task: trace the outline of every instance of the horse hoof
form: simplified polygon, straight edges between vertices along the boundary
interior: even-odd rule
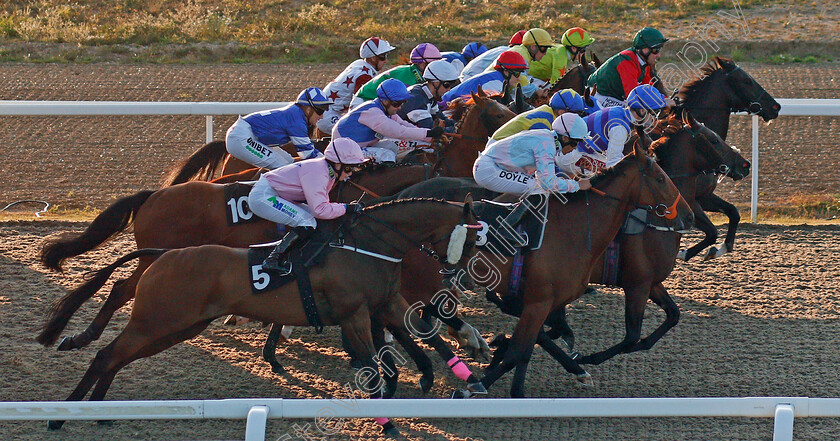
[[[50,430],[60,430],[63,425],[65,421],[56,421],[50,420],[47,425],[47,429]]]
[[[576,362],[580,363],[580,359],[582,358],[581,354],[579,352],[575,351],[570,354],[571,359],[576,361]]]
[[[383,428],[383,433],[387,439],[403,439],[402,435],[396,427],[392,425],[393,426],[391,426],[387,428]]]
[[[478,395],[484,395],[488,394],[488,392],[484,385],[479,381],[474,383],[469,383],[467,387],[473,396]]]
[[[582,385],[588,387],[594,387],[594,381],[591,375],[587,372],[582,373],[584,374],[577,374],[576,377],[577,382]]]
[[[63,337],[57,348],[58,351],[67,351],[72,350],[77,348],[77,347],[74,341],[75,335],[70,337]]]
[[[363,366],[360,360],[356,359],[351,359],[349,363],[351,369],[354,370],[360,370]]]
[[[387,382],[386,383],[382,388],[382,398],[387,399],[393,398],[397,390],[397,386],[396,382],[393,383]]]
[[[423,394],[424,394],[428,393],[431,389],[434,383],[434,381],[433,377],[423,376],[422,375],[418,382],[419,385]]]
[[[688,261],[687,254],[687,250],[683,249],[680,249],[678,253],[676,258],[678,259],[676,260],[687,261]]]
[[[452,393],[450,398],[453,399],[461,399],[468,398],[471,396],[471,392],[469,390],[463,389],[455,389]]]

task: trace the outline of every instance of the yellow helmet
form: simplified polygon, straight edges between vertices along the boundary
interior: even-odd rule
[[[540,46],[552,46],[555,44],[553,40],[548,32],[541,28],[533,28],[528,31],[524,35],[521,43],[525,46],[535,45]]]

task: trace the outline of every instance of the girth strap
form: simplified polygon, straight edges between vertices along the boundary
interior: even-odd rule
[[[300,253],[293,253],[289,258],[292,262],[292,267],[298,286],[303,308],[309,324],[314,327],[317,333],[321,333],[324,325],[320,318],[315,301],[313,291],[311,287],[307,266],[304,263]]]

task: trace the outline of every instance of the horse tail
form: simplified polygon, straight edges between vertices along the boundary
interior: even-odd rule
[[[166,187],[190,181],[197,180],[207,181],[211,179],[215,173],[221,166],[228,153],[227,153],[225,141],[221,140],[216,140],[208,143],[197,150],[191,155],[185,159],[181,160],[178,164],[165,175],[162,181],[162,186]]]
[[[145,256],[156,256],[166,253],[167,249],[144,248],[125,255],[110,265],[98,271],[86,274],[87,281],[61,298],[50,308],[48,321],[43,327],[41,333],[36,337],[36,341],[45,346],[50,346],[55,343],[59,335],[67,325],[72,315],[104,285],[115,270],[126,262]]]
[[[150,190],[144,190],[133,195],[124,197],[118,200],[99,214],[91,223],[84,232],[79,235],[51,240],[46,243],[41,251],[40,260],[46,267],[55,271],[62,271],[61,264],[65,259],[80,255],[93,249],[106,241],[116,234],[126,229],[133,221],[140,206],[155,192]]]

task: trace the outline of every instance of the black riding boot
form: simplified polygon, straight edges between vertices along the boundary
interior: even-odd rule
[[[281,276],[288,275],[291,271],[291,263],[286,258],[287,253],[296,242],[301,242],[310,236],[315,229],[311,227],[295,227],[287,232],[281,240],[275,247],[262,264],[262,268],[269,271],[279,271]]]
[[[499,232],[500,236],[513,246],[524,246],[526,239],[519,234],[515,232],[516,228],[523,219],[528,211],[528,207],[525,201],[520,201],[515,207],[505,218],[503,224],[507,224],[509,227],[500,227]]]

